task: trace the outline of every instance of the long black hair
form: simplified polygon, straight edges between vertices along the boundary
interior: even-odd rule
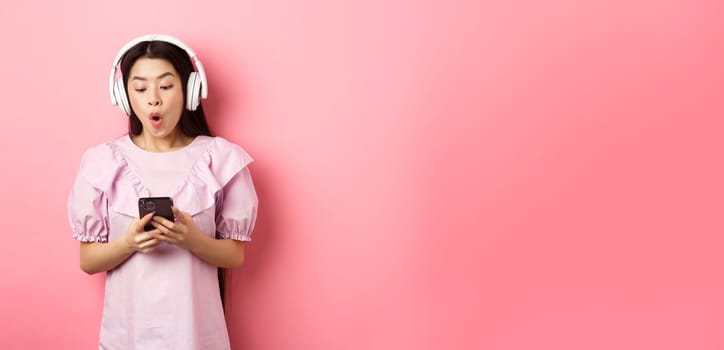
[[[188,98],[187,83],[190,73],[194,71],[193,65],[186,51],[173,44],[163,41],[145,41],[139,43],[128,50],[121,59],[121,68],[127,99],[128,97],[127,88],[130,70],[137,60],[141,58],[163,59],[171,63],[180,76],[183,90],[184,104]],[[205,136],[212,136],[206,120],[202,106],[200,102],[195,111],[190,111],[184,108],[178,126],[181,132],[188,137]],[[136,136],[141,134],[144,125],[132,110],[129,120],[129,134]],[[218,277],[221,301],[223,307],[225,304],[225,288],[226,282],[225,269],[218,268]]]

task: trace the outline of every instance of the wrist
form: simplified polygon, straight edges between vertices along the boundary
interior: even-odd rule
[[[205,248],[202,247],[204,247],[210,238],[205,235],[204,235],[199,232],[195,232],[195,234],[191,237],[193,237],[189,243],[188,247],[187,249],[191,252],[195,254],[197,254]]]
[[[131,254],[136,251],[135,250],[131,242],[131,236],[130,231],[126,231],[117,241],[119,241],[120,248],[122,249],[124,253]]]

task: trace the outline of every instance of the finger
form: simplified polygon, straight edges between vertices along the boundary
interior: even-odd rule
[[[152,219],[155,212],[152,212],[147,214],[142,217],[135,220],[136,226],[137,224],[138,231],[146,231],[143,229],[146,224]]]
[[[168,242],[175,244],[180,241],[181,241],[183,237],[183,233],[169,229],[157,223],[151,223],[157,225],[158,229],[160,233],[157,238],[161,239]],[[178,227],[180,225],[175,225]]]
[[[152,238],[148,232],[143,232],[136,234],[133,238],[133,240],[138,244],[148,240],[148,239]]]
[[[162,224],[155,221],[154,221],[150,223],[158,230],[160,236],[161,235],[170,235],[173,231],[167,227]]]
[[[175,223],[163,217],[158,216],[154,216],[151,222],[152,223],[158,223],[171,230],[175,230]]]
[[[149,247],[143,248],[139,248],[138,252],[139,251],[143,253],[149,253],[155,250],[157,246],[158,245],[154,245]]]
[[[184,223],[188,222],[189,218],[191,217],[189,213],[183,211],[175,207],[171,207],[174,215],[177,219],[177,221]]]
[[[146,241],[138,245],[140,249],[145,249],[149,248],[154,247],[160,243],[161,242],[157,239],[155,238]]]
[[[165,235],[160,235],[156,237],[157,240],[172,244],[176,244],[177,242],[177,241],[173,236]]]
[[[155,229],[147,231],[144,233],[148,234],[147,239],[152,239],[156,238],[162,234],[160,230],[158,229]],[[152,222],[151,224],[153,224]]]
[[[154,215],[155,214],[155,210],[154,212],[149,213],[145,215],[141,218],[140,218],[139,222],[145,225],[145,224],[149,222]]]
[[[134,236],[134,240],[138,243],[151,239],[152,239],[161,234],[161,233],[158,229],[154,229],[152,230],[151,230],[139,233]]]
[[[162,241],[174,244],[177,244],[181,239],[183,235],[177,232],[169,230],[165,231],[167,232],[161,232],[156,238]]]

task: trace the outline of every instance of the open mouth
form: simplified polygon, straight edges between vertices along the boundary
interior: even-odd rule
[[[160,126],[162,122],[162,118],[158,112],[154,112],[149,115],[152,126],[156,128],[160,127]]]

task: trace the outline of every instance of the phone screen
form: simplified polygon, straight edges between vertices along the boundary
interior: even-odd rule
[[[174,220],[174,216],[172,210],[173,202],[170,197],[144,197],[138,199],[139,213],[139,218],[140,218],[151,212],[155,212],[154,216],[161,216],[173,222]],[[144,227],[145,232],[156,228],[147,223]]]

